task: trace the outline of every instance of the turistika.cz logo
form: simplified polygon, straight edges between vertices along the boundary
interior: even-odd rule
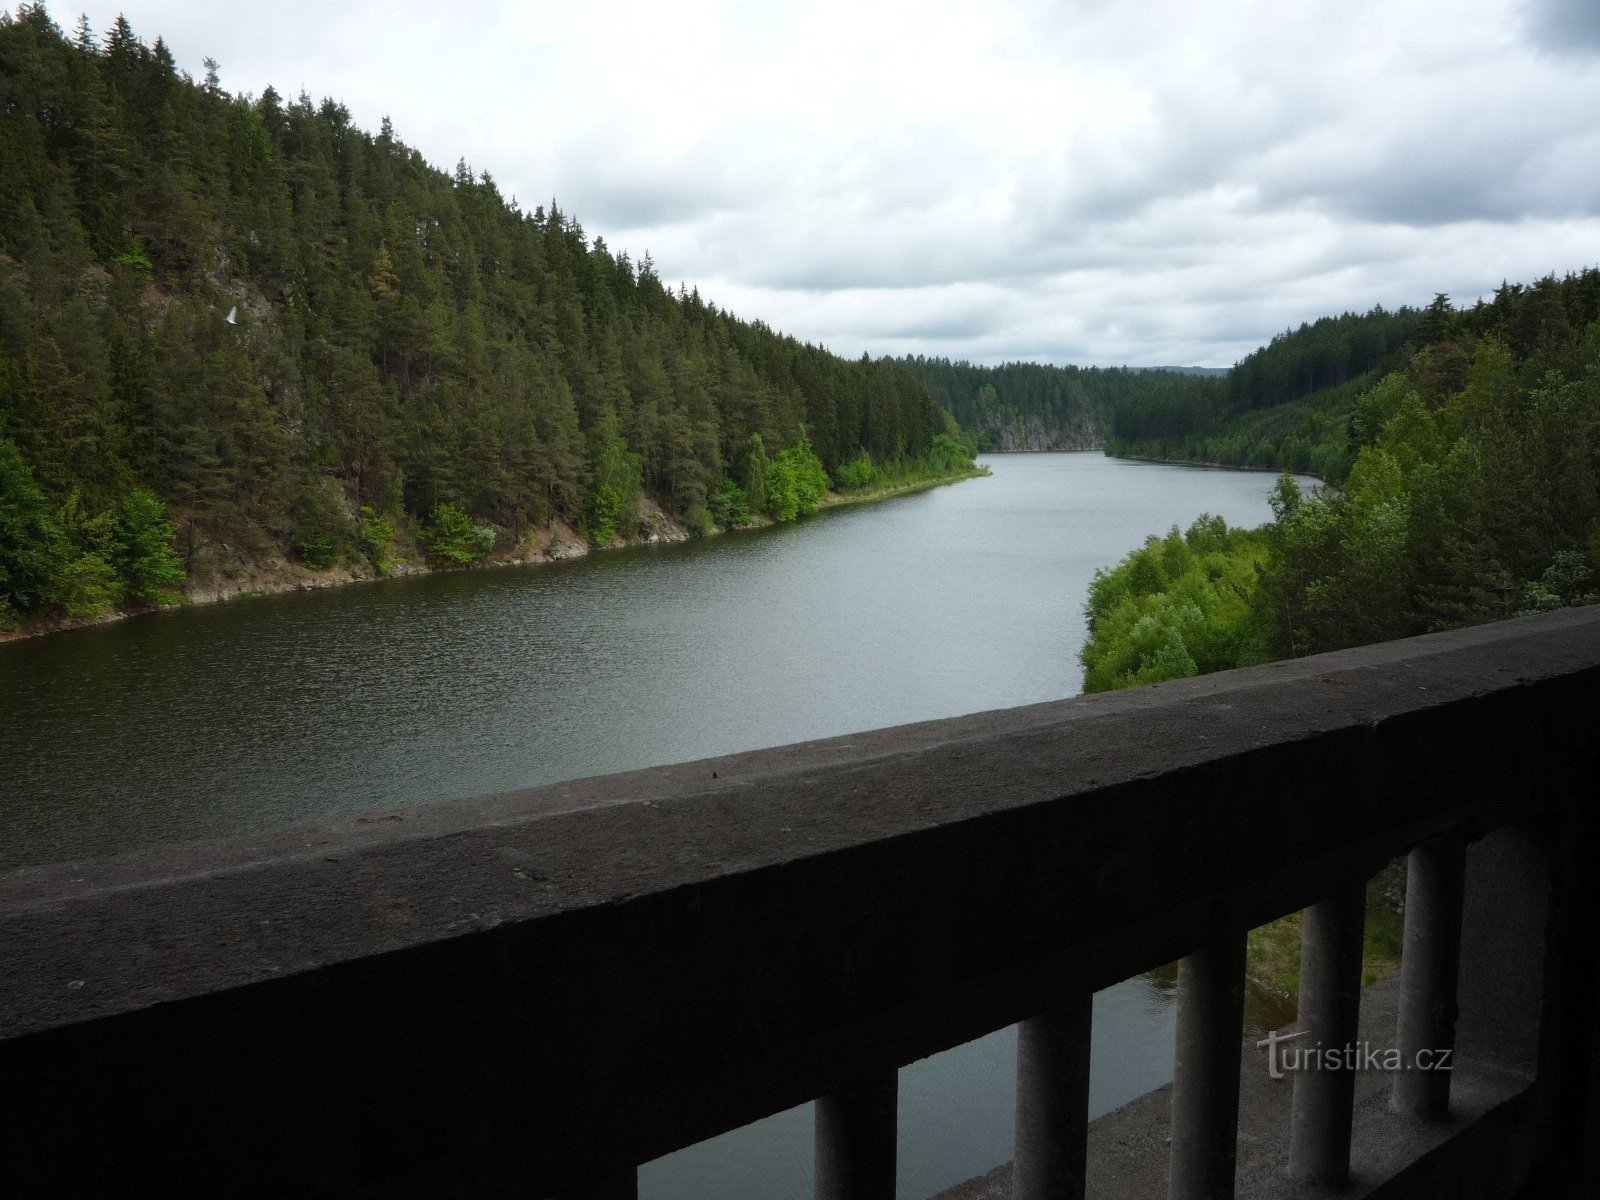
[[[1255,1045],[1268,1050],[1268,1073],[1272,1079],[1283,1079],[1287,1073],[1301,1071],[1384,1071],[1421,1070],[1448,1071],[1452,1069],[1453,1050],[1449,1049],[1422,1049],[1417,1051],[1408,1065],[1399,1048],[1375,1045],[1364,1041],[1330,1047],[1319,1044],[1288,1044],[1307,1035],[1307,1031],[1285,1032],[1273,1031]]]

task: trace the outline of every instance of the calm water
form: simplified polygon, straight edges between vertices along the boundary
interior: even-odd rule
[[[0,868],[477,794],[1077,694],[1083,606],[1091,576],[1154,534],[1208,511],[1252,526],[1267,519],[1272,475],[1132,463],[1084,453],[990,457],[994,476],[771,529],[682,545],[602,554],[572,563],[435,576],[202,607],[0,646]],[[915,1199],[1009,1159],[1012,1031],[1005,1031],[902,1072],[902,1195]],[[809,1113],[802,1108],[645,1167],[641,1182],[652,1200],[809,1196]],[[1094,1106],[1104,1112],[1170,1078],[1172,1014],[1163,988],[1138,978],[1097,997]]]

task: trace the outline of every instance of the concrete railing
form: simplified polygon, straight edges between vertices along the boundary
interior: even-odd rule
[[[1133,974],[1181,959],[1168,1188],[1173,1196],[1230,1196],[1238,1177],[1257,1191],[1343,1183],[1354,1150],[1360,1194],[1512,1196],[1525,1186],[1593,1195],[1596,1157],[1597,837],[1593,803],[1600,735],[1600,609],[1568,612],[1123,692],[899,728],[480,799],[0,875],[0,1194],[628,1196],[636,1163],[816,1098],[818,1195],[893,1196],[896,1069],[911,1061],[1020,1021],[1015,1194],[1028,1199],[1084,1192],[1090,995]],[[1403,1049],[1452,1049],[1511,1080],[1487,1107],[1452,1114],[1448,1074],[1402,1073],[1390,1115],[1353,1121],[1350,1079],[1337,1071],[1296,1078],[1286,1161],[1260,1177],[1236,1151],[1245,931],[1307,908],[1301,1011],[1313,1039],[1335,1046],[1351,1038],[1359,1002],[1361,887],[1397,855],[1412,862],[1398,1037]]]

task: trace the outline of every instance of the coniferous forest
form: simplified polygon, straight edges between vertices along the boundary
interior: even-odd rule
[[[1314,472],[1341,490],[1303,501],[1283,491],[1278,523],[1259,535],[1205,524],[1153,544],[1104,577],[1091,599],[1090,689],[1484,620],[1600,594],[1600,270],[1501,286],[1491,300],[1331,316],[1285,332],[1223,374],[1012,363],[992,368],[928,358],[847,361],[663,283],[650,259],[613,251],[552,202],[527,211],[463,161],[451,174],[432,168],[388,127],[362,132],[337,101],[228,94],[213,63],[197,83],[120,19],[107,31],[62,31],[39,5],[0,14],[0,574],[0,623],[171,603],[198,582],[249,578],[264,563],[372,574],[423,561],[444,567],[532,553],[563,528],[597,546],[652,536],[668,522],[692,534],[807,514],[833,489],[854,491],[968,473],[974,450],[1107,447],[1113,454]]]
[[[1168,370],[1063,366],[1015,361],[991,367],[919,356],[897,360],[899,366],[917,380],[964,428],[974,434],[982,451],[1065,450],[1100,448],[1113,413],[1136,397],[1189,385],[1190,376]]]
[[[1339,484],[1349,475],[1361,448],[1375,436],[1371,403],[1361,410],[1362,399],[1385,377],[1410,371],[1423,350],[1433,356],[1417,369],[1423,390],[1438,403],[1465,376],[1467,356],[1484,340],[1495,340],[1517,359],[1525,383],[1555,370],[1571,381],[1583,378],[1593,359],[1586,359],[1589,330],[1600,313],[1600,270],[1590,268],[1561,277],[1548,276],[1529,285],[1505,283],[1491,297],[1459,311],[1441,293],[1424,309],[1373,310],[1320,319],[1284,333],[1238,362],[1225,378],[1192,380],[1126,397],[1112,412],[1107,447],[1118,454],[1312,473]]]
[[[337,101],[228,94],[213,63],[198,83],[179,71],[162,41],[147,43],[121,18],[107,31],[62,31],[39,5],[0,15],[0,461],[0,620],[46,612],[82,615],[166,601],[195,573],[228,576],[270,559],[381,571],[405,553],[450,566],[527,544],[552,523],[567,523],[596,545],[648,534],[652,503],[691,533],[810,512],[829,488],[954,475],[970,468],[970,443],[917,381],[888,363],[843,360],[662,282],[651,260],[613,251],[552,202],[527,211],[463,161],[451,175],[432,168],[389,127],[363,132]]]

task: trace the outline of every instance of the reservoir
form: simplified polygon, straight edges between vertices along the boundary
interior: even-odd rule
[[[1247,526],[1268,520],[1272,474],[1128,462],[1085,452],[986,457],[993,476],[774,527],[683,544],[603,553],[559,564],[454,573],[221,603],[0,645],[0,869],[455,798],[1069,696],[1080,691],[1084,603],[1091,578],[1151,536],[1210,512]],[[1004,1031],[901,1071],[901,1198],[916,1200],[1010,1159],[1013,1031]],[[810,1195],[810,1112],[802,1107],[641,1168],[641,1193],[650,1200],[797,1200]],[[1102,1113],[1170,1079],[1173,1013],[1168,986],[1144,976],[1097,996],[1092,1111]]]

